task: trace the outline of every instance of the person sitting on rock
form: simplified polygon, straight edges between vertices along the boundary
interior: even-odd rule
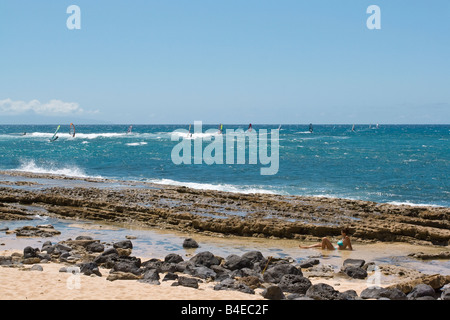
[[[341,231],[342,239],[337,242],[338,247],[334,247],[331,241],[326,237],[322,238],[322,239],[321,243],[316,244],[308,246],[305,246],[299,245],[299,247],[304,249],[315,248],[319,247],[320,248],[326,250],[353,250],[349,236],[350,232],[348,228],[343,228]]]

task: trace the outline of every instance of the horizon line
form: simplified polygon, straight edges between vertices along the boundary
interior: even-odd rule
[[[430,125],[437,126],[445,126],[450,125],[450,123],[314,123],[308,122],[310,123],[251,123],[253,125],[279,125],[283,126],[306,125],[306,126],[311,124],[319,126],[329,126],[333,125],[346,126],[351,126],[353,125],[358,126],[383,125],[395,126],[402,125],[409,125],[426,126]],[[107,123],[109,124],[101,123],[76,123],[76,125],[94,125],[98,126],[117,125],[130,126],[159,125],[173,126],[182,125],[189,125],[192,123],[140,123],[136,124],[132,123]],[[61,121],[56,123],[15,123],[0,123],[0,126],[18,126],[33,125],[37,126],[56,125],[61,125]],[[214,125],[216,126],[221,124],[225,126],[228,125],[246,125],[251,124],[249,123],[202,123],[202,125],[206,125],[210,126]]]

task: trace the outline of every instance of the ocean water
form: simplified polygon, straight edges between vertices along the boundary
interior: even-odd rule
[[[250,151],[247,143],[245,164],[226,164],[226,149],[224,144],[224,164],[174,164],[171,157],[172,151],[179,142],[171,140],[172,132],[178,129],[188,130],[189,125],[135,125],[131,134],[127,134],[128,125],[76,125],[75,139],[69,133],[69,124],[63,124],[58,134],[58,140],[51,142],[56,125],[0,125],[0,170],[9,170],[40,173],[52,173],[78,177],[93,177],[154,182],[163,184],[180,185],[196,188],[248,193],[268,193],[356,199],[401,204],[430,205],[450,207],[450,125],[379,125],[356,125],[353,133],[351,125],[315,125],[313,134],[309,132],[308,125],[283,125],[279,132],[279,167],[276,175],[261,175],[261,168],[268,167],[259,161],[255,164],[249,164]],[[216,125],[203,125],[203,133],[195,133],[192,139],[192,158],[194,154],[193,142],[208,138],[203,144],[203,149],[210,146],[211,134],[204,133],[208,129],[217,129]],[[258,133],[263,129],[277,129],[278,125],[254,125],[253,130]],[[225,125],[224,129],[247,129],[247,125]]]

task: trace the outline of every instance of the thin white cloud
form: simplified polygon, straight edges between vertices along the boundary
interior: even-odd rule
[[[0,114],[13,115],[17,115],[32,112],[36,114],[49,115],[67,115],[93,113],[98,113],[98,110],[94,111],[86,111],[80,107],[78,103],[72,102],[66,102],[59,100],[53,99],[46,103],[42,103],[37,100],[32,100],[28,102],[24,101],[14,101],[8,98],[9,99],[0,100]]]

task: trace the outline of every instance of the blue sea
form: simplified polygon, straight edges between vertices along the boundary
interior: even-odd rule
[[[0,125],[0,170],[58,174],[76,177],[91,177],[150,182],[164,184],[188,186],[194,188],[249,193],[266,193],[354,199],[396,204],[427,205],[450,207],[450,125],[356,125],[352,132],[352,125],[314,125],[313,134],[309,130],[309,125],[282,125],[279,131],[279,167],[276,175],[261,175],[261,168],[269,166],[260,163],[250,164],[248,160],[243,164],[174,164],[171,157],[172,151],[179,142],[171,140],[172,132],[178,129],[189,130],[189,125],[134,125],[131,133],[127,133],[128,125],[76,125],[76,136],[71,137],[69,124],[60,127],[57,141],[49,142],[57,126],[53,125]],[[254,125],[252,129],[259,133],[261,129],[279,129],[278,125]],[[236,125],[226,124],[223,129],[238,129],[247,130],[248,125]],[[217,129],[218,125],[204,125],[202,130]],[[202,134],[192,137],[192,151],[195,139],[203,140]],[[203,148],[210,146],[211,141],[203,141]]]

